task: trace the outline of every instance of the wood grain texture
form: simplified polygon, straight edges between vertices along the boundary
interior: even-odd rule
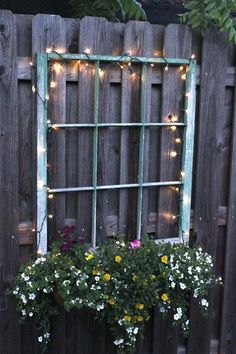
[[[48,49],[58,51],[58,52],[66,50],[66,22],[59,16],[38,15],[34,17],[32,25],[32,53],[34,57],[39,52],[44,52]],[[50,113],[56,122],[66,123],[66,111],[65,106],[66,94],[65,71],[64,64],[62,64],[60,70],[56,71],[51,67],[49,71],[49,80],[52,80],[56,82],[56,86],[49,91],[50,98],[49,115]],[[53,162],[50,163],[55,185],[65,185],[65,132],[61,132],[57,135],[54,135],[52,139],[52,148],[49,155]],[[65,195],[61,195],[56,197],[49,206],[49,210],[54,216],[53,223],[50,224],[50,237],[55,239],[56,230],[64,225],[65,221]],[[60,311],[59,320],[54,323],[52,337],[52,353],[56,353],[65,354],[65,316],[64,311]],[[49,177],[49,184],[51,181]]]
[[[1,197],[0,202],[0,297],[0,353],[6,353],[13,354],[13,350],[12,343],[15,343],[16,347],[20,347],[20,328],[17,320],[17,316],[13,299],[5,296],[5,289],[11,284],[18,269],[18,237],[17,233],[19,216],[18,197],[18,128],[17,105],[17,88],[16,65],[17,46],[16,27],[16,20],[12,13],[8,11],[1,11],[0,14],[0,193]]]
[[[197,164],[195,192],[195,214],[194,227],[197,234],[197,243],[201,245],[203,249],[209,251],[212,255],[215,262],[219,247],[217,215],[220,202],[220,197],[223,184],[222,175],[222,115],[224,115],[224,103],[225,87],[222,79],[227,67],[227,52],[228,48],[225,44],[225,37],[217,35],[216,31],[211,30],[203,40],[202,55],[201,86],[200,99],[200,108],[198,126],[199,132],[197,146]],[[212,325],[215,319],[214,303],[215,299],[212,293],[210,299],[210,313],[208,317],[203,319],[194,304],[192,308],[191,327],[191,331],[188,344],[188,350],[189,354],[196,354],[200,352],[203,354],[208,354],[210,349],[210,345]]]
[[[236,187],[235,183],[236,175],[236,93],[234,90],[233,113],[231,136],[231,157],[230,174],[228,194],[228,203],[229,207],[228,211],[227,228],[226,251],[226,257],[224,273],[224,293],[222,315],[221,340],[220,350],[221,354],[230,354],[236,352],[236,346],[235,339],[236,327],[234,319],[232,315],[232,309],[235,308],[236,300],[236,281],[235,276],[236,262],[235,258],[236,246],[236,213],[235,215],[236,207]]]

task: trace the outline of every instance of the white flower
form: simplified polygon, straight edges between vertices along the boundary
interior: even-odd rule
[[[197,265],[196,270],[199,274],[201,272],[201,268],[198,266]]]
[[[38,342],[42,342],[43,341],[43,337],[41,336],[38,337]]]
[[[59,278],[59,274],[55,271],[54,274],[56,279],[57,278],[58,279]]]
[[[95,279],[95,281],[99,281],[100,277],[98,276],[96,276]]]
[[[184,290],[185,288],[186,290],[186,285],[184,283],[180,283],[180,288]]]
[[[176,285],[175,282],[172,281],[171,283],[171,287],[174,289]]]
[[[45,287],[43,290],[44,293],[47,293],[47,289]]]
[[[135,327],[133,331],[134,334],[138,334],[139,328],[137,327]]]
[[[70,284],[70,280],[64,280],[63,283],[64,286],[66,286]]]
[[[21,311],[22,316],[25,316],[26,315],[26,311],[24,310]]]
[[[32,317],[33,316],[33,312],[29,312],[29,317]]]
[[[19,292],[15,289],[13,292],[14,295],[17,295],[18,293]]]
[[[188,272],[191,276],[192,274],[192,267],[190,265],[188,268]]]
[[[122,339],[118,339],[120,340],[115,340],[114,343],[115,345],[119,345],[123,343],[125,341]]]
[[[202,299],[201,304],[203,306],[208,307],[209,305],[208,301],[206,299]]]
[[[79,286],[80,284],[80,280],[77,280],[76,282],[76,286]]]
[[[44,334],[44,338],[49,338],[50,336],[50,332],[49,334],[48,332]]]
[[[178,307],[180,308],[177,308],[177,313],[182,316],[182,308]]]
[[[175,314],[174,316],[174,320],[178,321],[181,317],[179,314]]]
[[[34,300],[36,297],[37,296],[33,293],[31,293],[30,295],[29,293],[29,298],[30,300]]]

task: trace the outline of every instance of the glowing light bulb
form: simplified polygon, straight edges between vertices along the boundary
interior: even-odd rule
[[[61,64],[59,63],[54,63],[53,68],[54,71],[58,74],[61,72],[62,68]]]
[[[174,220],[178,217],[175,215],[173,215],[172,218]]]
[[[183,179],[185,176],[185,172],[183,171],[182,170],[180,174]]]
[[[52,219],[53,217],[52,213],[51,215],[50,213],[48,216],[49,219]]]
[[[195,59],[195,54],[192,54],[191,57],[192,60]]]
[[[84,52],[87,54],[90,54],[91,53],[91,49],[89,48],[85,48]]]
[[[179,138],[177,138],[176,137],[175,142],[179,144],[180,142],[181,144],[181,139]]]
[[[176,157],[177,156],[177,152],[175,151],[171,151],[170,153],[170,157]]]
[[[154,67],[154,65],[155,64],[151,63],[151,67]]]
[[[29,62],[30,66],[34,66],[34,63],[31,61]]]
[[[186,80],[186,74],[183,74],[181,77],[182,80]]]
[[[173,131],[176,131],[177,127],[176,126],[172,126],[169,128]]]
[[[179,69],[181,71],[183,71],[184,67],[182,66],[180,66]]]
[[[99,69],[99,76],[102,77],[103,77],[105,73],[104,70],[103,71],[100,67]]]
[[[32,92],[35,93],[36,92],[36,88],[33,84],[32,88]]]
[[[48,100],[49,100],[49,95],[47,93],[45,99]]]
[[[47,122],[47,124],[50,124],[51,122],[52,121],[48,119]]]
[[[136,77],[136,73],[132,72],[134,73],[131,73],[131,78],[135,78]]]
[[[173,122],[177,122],[178,120],[178,118],[175,114],[173,117],[172,115],[171,121]]]
[[[165,67],[165,71],[168,71],[169,67],[168,68],[168,63]]]
[[[52,80],[50,83],[50,87],[53,88],[55,88],[57,84],[56,83],[56,82]]]
[[[52,49],[53,48],[49,47],[47,48],[46,49],[46,53],[50,53],[52,50]]]
[[[32,232],[36,232],[36,231],[33,227]]]
[[[86,62],[85,65],[87,68],[89,64]]]
[[[53,199],[54,198],[53,194],[49,194],[48,197],[48,199]]]

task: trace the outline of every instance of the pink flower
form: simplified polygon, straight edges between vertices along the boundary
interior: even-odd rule
[[[130,244],[130,245],[133,250],[139,248],[141,246],[141,242],[140,241],[136,239],[137,240],[133,240]]]

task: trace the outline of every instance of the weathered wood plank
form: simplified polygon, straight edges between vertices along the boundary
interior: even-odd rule
[[[234,320],[234,316],[232,316],[232,310],[236,305],[236,276],[235,272],[236,266],[236,260],[235,256],[236,248],[236,219],[235,215],[236,205],[236,186],[235,182],[236,176],[236,93],[234,90],[233,117],[231,135],[231,158],[230,175],[228,193],[228,209],[227,228],[226,251],[224,275],[224,288],[221,331],[220,350],[221,354],[228,354],[236,352],[236,345],[235,341],[236,325]]]
[[[0,265],[0,353],[12,353],[12,342],[16,348],[20,348],[20,328],[17,319],[17,314],[15,308],[15,303],[12,298],[5,296],[5,288],[11,284],[18,269],[18,236],[17,232],[18,224],[18,150],[18,128],[17,105],[17,87],[16,64],[17,49],[16,22],[15,18],[10,11],[0,11],[0,196]]]
[[[32,50],[33,56],[38,52],[44,52],[47,50],[66,51],[66,22],[59,16],[38,15],[34,17],[32,27]],[[50,113],[52,118],[65,124],[66,120],[65,106],[66,92],[65,69],[62,63],[59,70],[55,70],[52,66],[49,76],[49,83],[53,80],[56,84],[55,87],[51,87],[49,93],[49,115]],[[54,183],[57,185],[65,185],[65,132],[58,133],[53,132],[54,135],[52,141],[53,147],[50,156],[53,160],[50,164],[54,179]],[[58,320],[54,324],[52,338],[52,352],[61,354],[65,353],[65,317],[64,312],[61,312]],[[54,215],[53,223],[50,231],[54,234],[50,236],[55,238],[55,230],[65,224],[65,196],[61,195],[54,198],[49,209]]]
[[[227,52],[228,48],[225,44],[226,39],[223,35],[219,36],[213,29],[206,35],[203,42],[202,53],[201,80],[200,105],[200,114],[198,124],[197,159],[197,167],[195,193],[195,217],[194,228],[197,234],[197,243],[201,245],[203,249],[209,251],[217,262],[216,258],[218,247],[218,227],[217,216],[220,203],[220,197],[223,183],[222,176],[222,117],[224,114],[224,105],[225,87],[222,81],[227,64]],[[208,318],[202,318],[197,308],[193,304],[191,316],[191,329],[188,344],[188,354],[194,354],[200,353],[208,354],[210,349],[210,344],[212,324],[214,321],[213,303],[214,298],[210,295],[210,312]]]
[[[184,84],[179,69],[170,67],[168,71],[164,71],[163,75],[162,96],[162,121],[166,121],[168,116],[177,116],[178,121],[183,121],[183,106]],[[175,141],[177,137],[181,136],[179,130],[173,131],[170,129],[162,129],[161,133],[160,150],[160,155],[159,175],[160,181],[175,179],[180,180],[180,155],[174,157],[170,156],[173,151],[180,154],[181,150]],[[178,236],[178,231],[177,224],[169,219],[166,215],[178,215],[178,193],[171,188],[160,188],[159,194],[158,207],[157,238],[165,238]],[[165,30],[163,49],[166,57],[191,57],[191,33],[188,28],[178,25],[168,25]],[[176,353],[178,340],[177,335],[177,331],[171,327],[170,323],[172,322],[171,318],[164,320],[160,318],[160,313],[156,309],[155,320],[155,335],[156,345],[154,345],[154,353],[158,353],[162,351],[166,353],[172,354]]]

